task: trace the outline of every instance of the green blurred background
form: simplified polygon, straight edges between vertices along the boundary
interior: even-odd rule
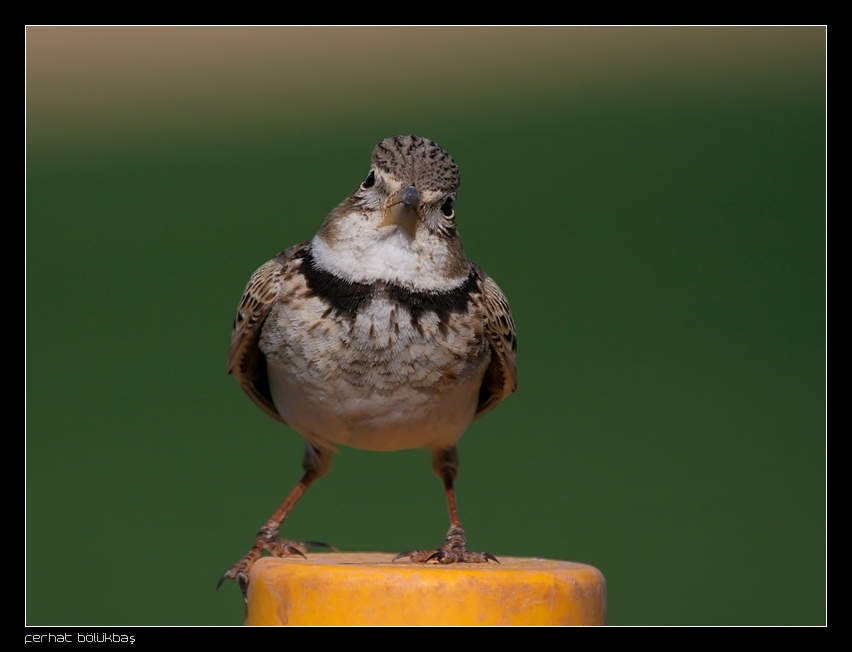
[[[461,443],[460,510],[473,548],[496,554],[551,557],[595,564],[608,579],[610,624],[817,624],[825,622],[825,325],[825,30],[821,28],[595,29],[431,29],[31,28],[27,29],[26,452],[26,617],[28,624],[238,624],[243,604],[235,583],[213,591],[220,574],[247,550],[255,533],[300,476],[301,440],[254,407],[224,370],[233,313],[248,276],[279,250],[312,236],[327,212],[364,179],[373,145],[388,135],[416,133],[436,140],[457,159],[463,180],[457,215],[468,254],[495,278],[511,301],[519,336],[519,392],[470,429]],[[423,451],[380,454],[344,449],[281,530],[285,536],[330,541],[343,550],[400,551],[439,544],[448,526],[443,493]]]

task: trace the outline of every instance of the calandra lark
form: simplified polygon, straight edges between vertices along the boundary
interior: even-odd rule
[[[226,572],[220,581],[237,579],[245,595],[249,569],[265,548],[275,556],[302,555],[310,543],[280,539],[278,528],[312,482],[327,472],[337,444],[381,452],[421,447],[431,450],[433,471],[444,481],[451,527],[439,550],[402,553],[412,561],[445,563],[497,561],[491,554],[468,551],[456,505],[454,484],[458,471],[457,442],[473,420],[490,411],[516,388],[516,332],[508,302],[495,282],[465,255],[456,225],[454,207],[459,186],[459,171],[453,159],[434,142],[414,135],[384,139],[373,151],[370,171],[359,187],[330,213],[312,240],[290,247],[259,268],[252,276],[238,305],[227,366],[250,398],[267,414],[293,428],[305,441],[304,476],[259,532],[250,552]]]

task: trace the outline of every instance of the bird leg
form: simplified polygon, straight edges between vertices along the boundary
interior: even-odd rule
[[[217,585],[217,589],[228,579],[236,579],[245,599],[247,599],[248,573],[251,566],[261,557],[263,550],[268,550],[274,557],[297,556],[305,557],[305,552],[312,547],[331,547],[324,543],[309,541],[295,541],[282,539],[278,533],[279,528],[290,512],[314,481],[329,471],[331,460],[331,452],[319,449],[306,442],[306,452],[302,463],[305,473],[280,506],[260,529],[252,547],[246,555],[223,574]]]
[[[488,553],[479,553],[466,550],[466,537],[459,518],[454,488],[454,483],[458,473],[459,465],[457,449],[453,446],[446,449],[437,449],[432,452],[432,469],[444,483],[451,526],[442,545],[437,551],[413,551],[402,553],[394,558],[394,561],[404,558],[410,558],[412,562],[423,563],[434,560],[438,563],[445,564],[465,562],[476,563],[484,563],[490,561],[499,562],[494,556]]]

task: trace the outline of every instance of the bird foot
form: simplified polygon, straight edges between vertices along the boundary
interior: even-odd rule
[[[396,556],[393,560],[394,562],[400,559],[407,558],[416,563],[425,563],[431,561],[435,561],[440,564],[465,563],[485,563],[491,561],[499,563],[496,557],[488,553],[480,553],[467,550],[466,545],[466,538],[462,528],[453,526],[449,531],[442,546],[437,550],[433,551],[425,550],[404,552]]]
[[[262,529],[258,534],[254,544],[248,553],[239,561],[227,570],[221,577],[217,585],[217,590],[227,579],[235,579],[238,583],[245,600],[247,600],[248,576],[249,569],[262,555],[263,550],[267,550],[275,557],[299,556],[306,559],[306,553],[309,548],[320,547],[336,550],[333,546],[320,542],[310,541],[295,541],[282,539],[277,532]]]

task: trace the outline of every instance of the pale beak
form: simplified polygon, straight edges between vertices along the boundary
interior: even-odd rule
[[[388,206],[385,211],[383,220],[379,226],[400,225],[404,227],[413,239],[415,234],[420,215],[420,196],[419,192],[415,187],[410,185],[404,188],[390,199]]]

